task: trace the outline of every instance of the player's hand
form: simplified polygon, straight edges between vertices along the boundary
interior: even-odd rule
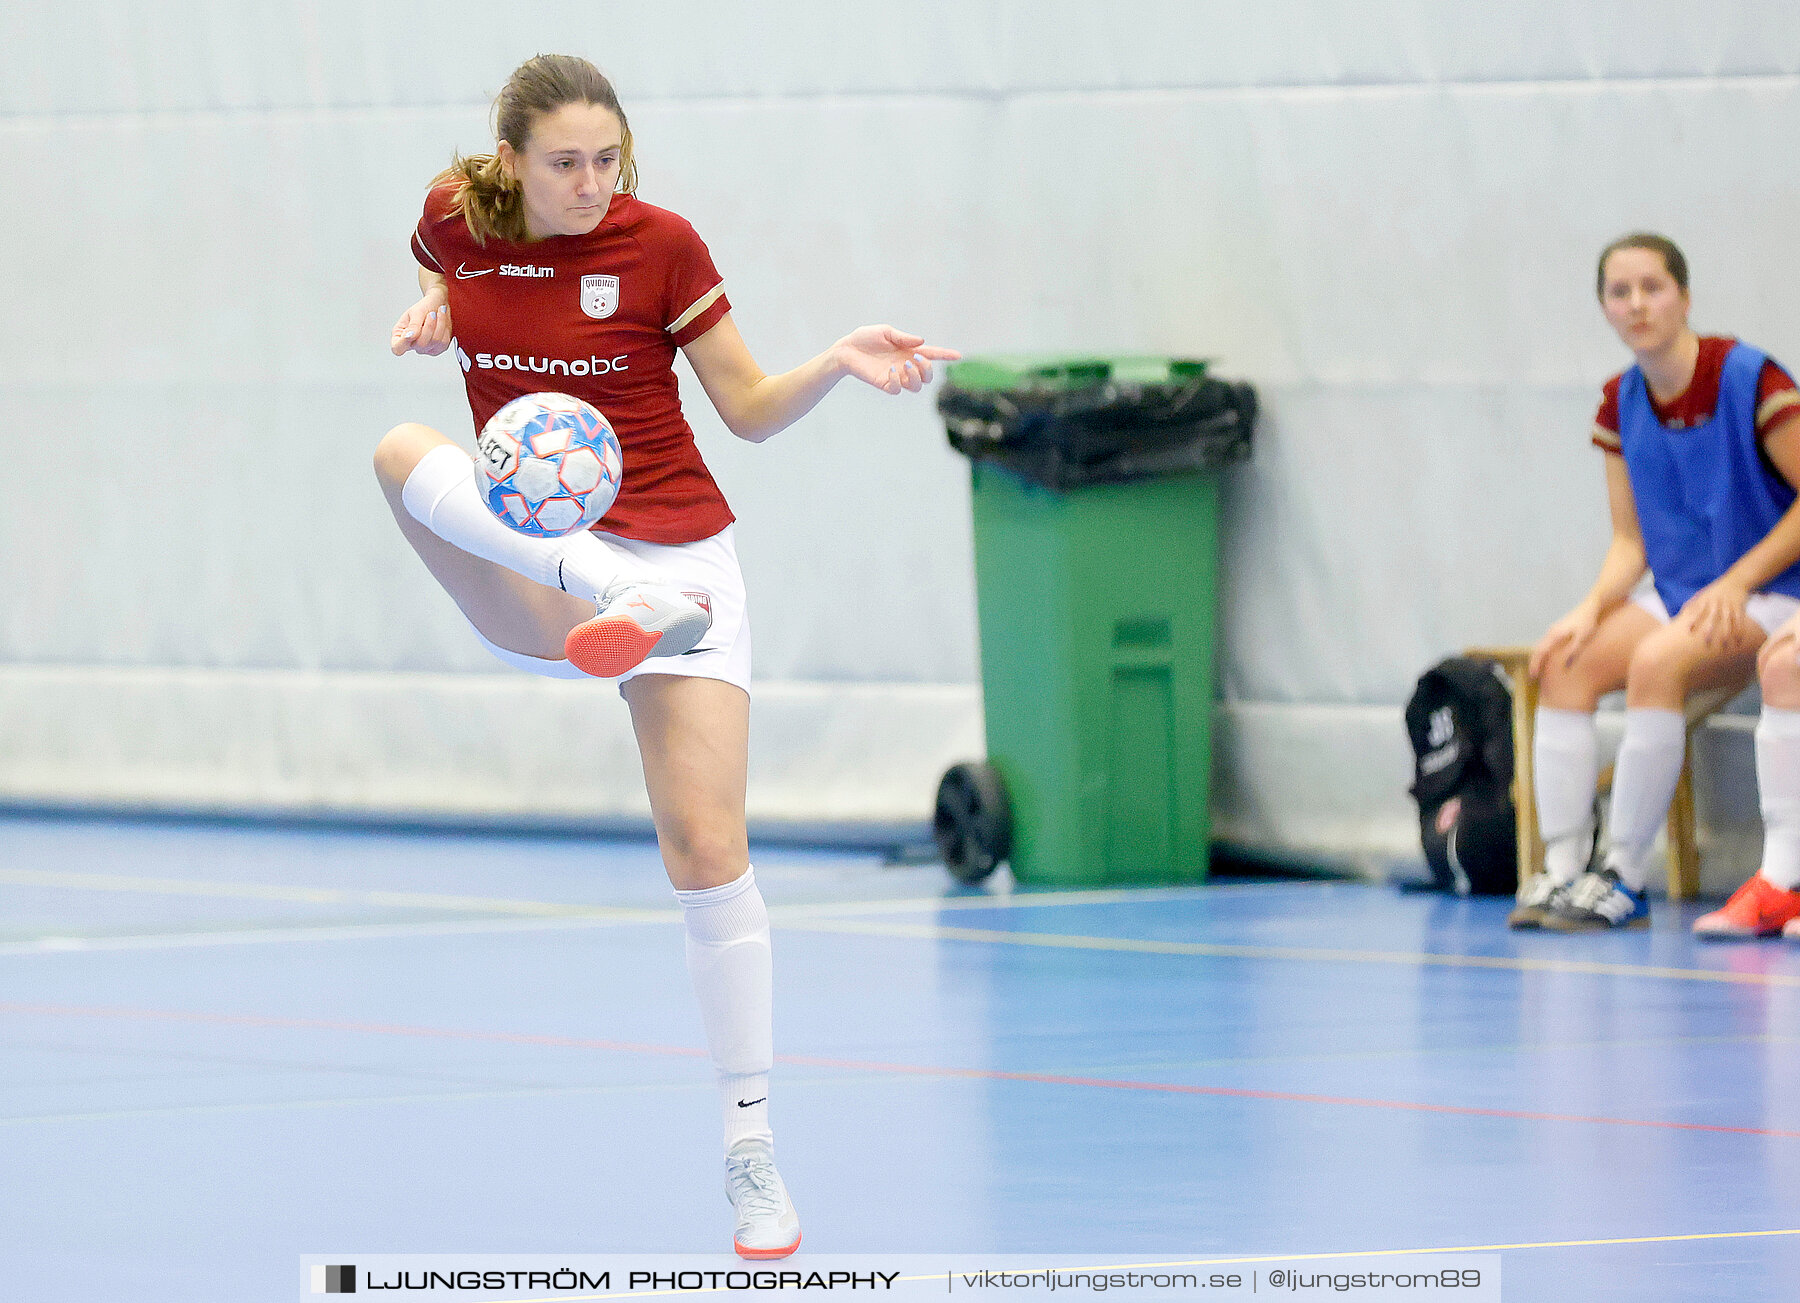
[[[836,343],[834,353],[844,372],[890,394],[919,391],[931,378],[933,360],[953,361],[962,357],[959,351],[925,345],[923,337],[906,333],[888,325],[872,325],[859,328]]]
[[[1528,663],[1528,674],[1538,680],[1553,657],[1558,659],[1563,668],[1568,668],[1592,639],[1599,626],[1598,613],[1591,603],[1585,600],[1552,624],[1534,648]]]
[[[410,350],[426,356],[441,354],[449,345],[453,334],[447,302],[440,291],[425,295],[399,318],[391,337],[391,351],[397,357]]]
[[[1684,629],[1698,636],[1707,647],[1726,647],[1749,637],[1754,626],[1746,613],[1749,592],[1727,577],[1722,577],[1700,590],[1683,605],[1677,621]]]
[[[1785,655],[1800,664],[1800,611],[1778,628],[1765,642],[1758,652],[1757,665],[1759,677],[1767,668],[1778,656]]]

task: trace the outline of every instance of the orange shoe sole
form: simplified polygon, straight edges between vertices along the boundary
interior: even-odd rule
[[[601,678],[615,678],[632,670],[646,658],[662,638],[661,632],[648,632],[626,616],[610,616],[586,621],[572,629],[565,640],[565,654],[569,662],[588,675]]]
[[[747,1248],[734,1240],[734,1248],[740,1257],[753,1260],[767,1260],[784,1258],[791,1255],[798,1249],[802,1237],[797,1235],[795,1240],[787,1247],[768,1249],[755,1249]]]

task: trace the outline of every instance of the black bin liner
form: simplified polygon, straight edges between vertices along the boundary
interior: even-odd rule
[[[1208,376],[1204,361],[1174,359],[1146,368],[1144,358],[1118,364],[1102,361],[1025,366],[971,361],[952,366],[936,400],[952,446],[971,459],[994,462],[1043,487],[1061,490],[1096,484],[1119,484],[1220,467],[1248,459],[1258,404],[1253,387]]]

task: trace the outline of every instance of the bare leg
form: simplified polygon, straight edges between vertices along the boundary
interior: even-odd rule
[[[669,675],[643,675],[625,683],[664,862],[683,908],[688,964],[718,1079],[724,1127],[726,1185],[736,1216],[735,1245],[740,1255],[753,1258],[784,1258],[800,1244],[799,1220],[774,1164],[768,1113],[772,1062],[772,974],[767,913],[749,864],[744,810],[747,769],[749,702],[745,692],[722,681]]]
[[[683,908],[688,964],[722,1091],[727,1147],[749,1135],[770,1140],[767,1119],[768,1074],[772,1065],[771,995],[772,969],[767,913],[750,868],[744,810],[747,767],[749,698],[739,687],[717,680],[669,675],[645,675],[626,682],[623,690],[631,709],[662,856]]]
[[[1678,619],[1643,639],[1633,652],[1627,672],[1627,707],[1684,711],[1688,695],[1707,688],[1746,685],[1755,674],[1757,653],[1766,638],[1762,629],[1746,619],[1734,640],[1709,646],[1699,636],[1683,628]]]
[[[632,714],[659,843],[671,884],[678,890],[705,890],[738,880],[749,866],[745,812],[750,698],[742,689],[719,680],[652,673],[626,681],[622,689]]]
[[[1625,687],[1632,655],[1640,643],[1663,626],[1661,621],[1633,602],[1626,601],[1603,618],[1596,633],[1573,661],[1566,663],[1561,654],[1553,655],[1544,667],[1539,700],[1542,705],[1561,710],[1593,712],[1601,696]]]
[[[1786,643],[1786,656],[1781,655],[1782,648],[1774,649],[1775,653],[1760,667],[1759,680],[1765,706],[1790,711],[1800,711],[1800,652],[1791,640]]]
[[[547,660],[562,660],[568,630],[594,615],[594,604],[530,580],[494,562],[469,554],[435,535],[408,512],[401,498],[405,483],[423,456],[439,446],[454,446],[451,440],[429,427],[410,422],[396,427],[378,445],[375,456],[375,472],[399,527],[430,572],[484,637],[504,649]]]

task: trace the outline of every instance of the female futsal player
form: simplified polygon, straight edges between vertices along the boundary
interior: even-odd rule
[[[861,327],[794,371],[765,376],[745,348],[706,246],[682,218],[638,200],[631,134],[612,85],[588,62],[567,56],[539,56],[518,68],[495,100],[496,152],[458,160],[434,181],[412,242],[423,295],[394,326],[392,352],[440,353],[455,343],[477,429],[511,398],[544,389],[574,393],[607,414],[624,447],[624,487],[595,532],[541,541],[514,532],[491,515],[476,492],[470,454],[434,429],[405,423],[386,433],[375,454],[375,469],[402,532],[493,654],[510,665],[554,678],[617,677],[631,714],[662,856],[685,917],[687,959],[719,1081],[725,1122],[727,1190],[736,1213],[735,1248],[743,1257],[783,1258],[800,1243],[799,1221],[772,1160],[768,1077],[773,1061],[768,917],[749,865],[745,817],[751,640],[729,509],[700,457],[679,405],[673,358],[680,347],[726,425],[741,438],[760,442],[801,418],[845,375],[891,393],[920,390],[936,360],[960,356],[887,326]]]
[[[1547,869],[1508,919],[1512,926],[1575,930],[1647,926],[1646,863],[1679,777],[1685,746],[1684,703],[1692,690],[1747,681],[1766,637],[1800,608],[1800,514],[1794,508],[1800,464],[1800,393],[1784,370],[1752,346],[1729,338],[1699,337],[1689,326],[1688,267],[1678,247],[1663,237],[1638,233],[1612,243],[1600,257],[1596,286],[1606,318],[1636,358],[1634,366],[1606,383],[1592,439],[1603,450],[1613,535],[1598,577],[1587,596],[1548,630],[1534,650],[1530,669],[1542,682],[1535,746],[1536,794]],[[1602,867],[1585,871],[1598,766],[1594,711],[1599,696],[1623,686],[1628,698],[1608,821],[1609,845]]]

